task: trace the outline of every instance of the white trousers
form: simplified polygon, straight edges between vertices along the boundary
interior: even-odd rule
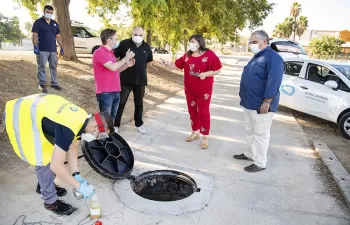
[[[270,112],[266,114],[258,114],[256,110],[249,110],[244,108],[245,123],[245,127],[247,142],[249,147],[248,148],[244,155],[254,161],[254,164],[262,168],[266,168],[267,158],[267,153],[269,145],[270,137],[270,130],[273,118],[275,113]]]

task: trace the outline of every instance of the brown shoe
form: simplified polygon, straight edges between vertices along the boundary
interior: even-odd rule
[[[188,142],[191,142],[195,140],[199,140],[200,138],[200,134],[195,132],[192,132],[192,134],[186,138],[187,143]]]

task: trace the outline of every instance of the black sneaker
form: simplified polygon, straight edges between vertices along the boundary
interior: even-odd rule
[[[48,93],[48,91],[46,85],[39,85],[39,89],[43,92],[41,93]]]
[[[61,197],[67,194],[67,190],[64,188],[58,187],[60,186],[55,185],[55,186],[57,193],[58,196]],[[39,182],[36,189],[36,192],[39,194],[41,194]]]
[[[49,210],[59,215],[69,215],[73,213],[73,212],[77,209],[71,206],[73,205],[68,204],[63,201],[59,200],[55,200],[57,201],[52,204],[44,204],[45,209]]]
[[[51,83],[50,87],[56,90],[61,91],[62,91],[62,88],[58,85],[52,85]]]

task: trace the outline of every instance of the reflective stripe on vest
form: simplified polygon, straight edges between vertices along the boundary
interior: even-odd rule
[[[37,118],[36,120],[37,112],[37,106],[40,101],[45,95],[43,94],[44,95],[39,95],[35,98],[31,107],[30,110],[32,122],[33,135],[34,141],[36,160],[36,165],[41,166],[43,165],[42,149],[41,136],[40,130],[38,127]]]
[[[21,103],[23,100],[23,98],[18,98],[14,105],[13,114],[13,123],[14,131],[18,148],[20,152],[21,158],[23,160],[27,162],[26,158],[25,157],[21,143],[19,129],[19,112]]]

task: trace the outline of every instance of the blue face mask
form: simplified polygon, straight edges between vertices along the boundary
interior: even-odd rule
[[[53,18],[53,14],[47,13],[45,13],[44,16],[46,19],[52,19]]]
[[[116,41],[116,42],[113,46],[112,48],[115,49],[120,45],[120,41]]]

